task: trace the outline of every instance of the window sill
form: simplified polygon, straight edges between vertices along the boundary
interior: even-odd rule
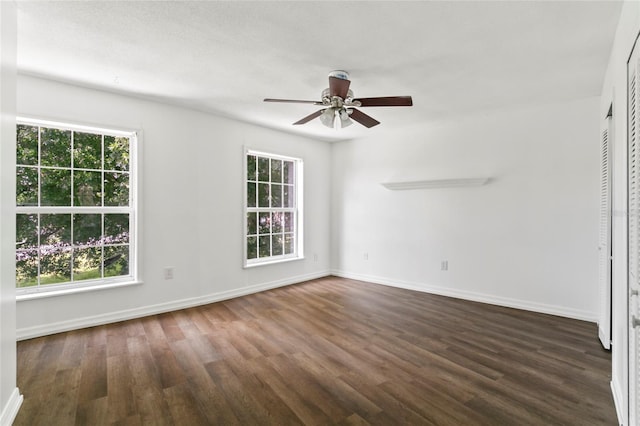
[[[91,285],[53,290],[41,290],[21,293],[16,296],[16,301],[18,302],[53,297],[103,290],[143,284],[143,281],[124,281],[126,282],[103,283],[104,284]]]
[[[293,257],[277,259],[264,261],[263,262],[247,263],[244,264],[244,268],[247,269],[261,266],[270,265],[289,262],[293,261],[304,260],[304,256],[300,256],[298,257]]]

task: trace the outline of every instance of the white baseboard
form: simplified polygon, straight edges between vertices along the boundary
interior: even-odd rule
[[[603,328],[602,328],[600,323],[598,321],[598,336],[604,349],[610,350],[611,348],[611,342],[608,338],[607,334]]]
[[[281,280],[263,283],[231,290],[157,304],[65,321],[51,323],[16,329],[17,340],[22,340],[83,328],[89,327],[157,314],[225,300],[275,288],[302,282],[331,275],[417,291],[508,307],[595,322],[597,317],[596,313],[573,310],[557,306],[531,303],[527,301],[498,297],[490,295],[447,288],[387,278],[351,273],[344,271],[334,270],[302,275]]]
[[[324,277],[330,275],[329,270],[315,273],[296,276],[281,280],[263,283],[235,289],[210,294],[131,309],[47,324],[21,328],[17,329],[16,333],[18,341],[57,333],[100,325],[157,314],[213,303],[284,286]]]
[[[573,309],[560,306],[535,303],[528,301],[497,296],[431,285],[423,283],[405,281],[382,277],[358,274],[337,270],[332,270],[330,274],[340,277],[369,282],[394,287],[462,299],[541,313],[559,316],[591,322],[597,322],[597,313]]]
[[[12,392],[0,415],[0,426],[11,426],[13,423],[23,402],[23,395],[21,395],[17,386]]]
[[[626,410],[623,399],[623,394],[619,385],[620,384],[613,380],[610,383],[611,389],[617,416],[619,425],[622,426],[627,426],[627,421]]]

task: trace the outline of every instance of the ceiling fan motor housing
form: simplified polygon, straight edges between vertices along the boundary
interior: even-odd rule
[[[329,87],[323,90],[321,97],[323,105],[334,108],[341,108],[344,106],[358,106],[353,101],[353,94],[352,90],[348,90],[348,93],[345,100],[338,96],[331,96]]]

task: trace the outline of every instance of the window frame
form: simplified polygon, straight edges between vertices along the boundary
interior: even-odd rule
[[[18,116],[15,125],[36,126],[40,128],[55,129],[76,132],[98,134],[103,136],[124,137],[129,138],[129,163],[127,173],[129,177],[129,201],[128,206],[40,206],[41,189],[38,185],[38,206],[18,206],[16,199],[15,214],[70,214],[73,218],[73,214],[129,214],[129,237],[128,241],[129,273],[126,275],[57,283],[53,284],[38,284],[34,286],[24,287],[15,286],[17,300],[27,300],[35,298],[54,296],[138,284],[142,283],[140,275],[141,267],[140,249],[141,231],[139,220],[141,210],[138,200],[141,200],[139,161],[141,150],[142,132],[139,130],[87,125],[62,121],[58,121],[22,116]],[[39,171],[42,165],[39,157],[36,167]],[[101,165],[100,172],[105,173],[104,165]],[[17,174],[18,159],[16,158],[15,165]],[[104,216],[101,222],[104,227]],[[72,240],[71,245],[76,246]]]
[[[304,171],[304,163],[302,158],[283,155],[245,147],[243,158],[243,177],[242,181],[243,187],[243,218],[242,222],[243,228],[243,268],[249,268],[304,259],[304,222],[303,205]],[[293,185],[294,189],[294,206],[290,208],[258,207],[248,207],[248,182],[255,182],[248,179],[248,157],[251,155],[264,158],[293,162],[294,166],[294,181]],[[254,235],[248,233],[248,224],[247,218],[249,213],[261,211],[278,212],[292,211],[294,215],[293,237],[294,239],[293,252],[289,254],[273,255],[266,257],[259,257],[252,259],[248,259],[248,241],[249,235]]]

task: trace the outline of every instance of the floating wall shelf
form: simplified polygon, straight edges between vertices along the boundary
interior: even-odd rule
[[[381,185],[390,190],[400,190],[423,189],[445,188],[454,187],[466,187],[481,186],[487,183],[491,178],[465,178],[463,179],[449,179],[427,180],[396,182],[385,182]]]

